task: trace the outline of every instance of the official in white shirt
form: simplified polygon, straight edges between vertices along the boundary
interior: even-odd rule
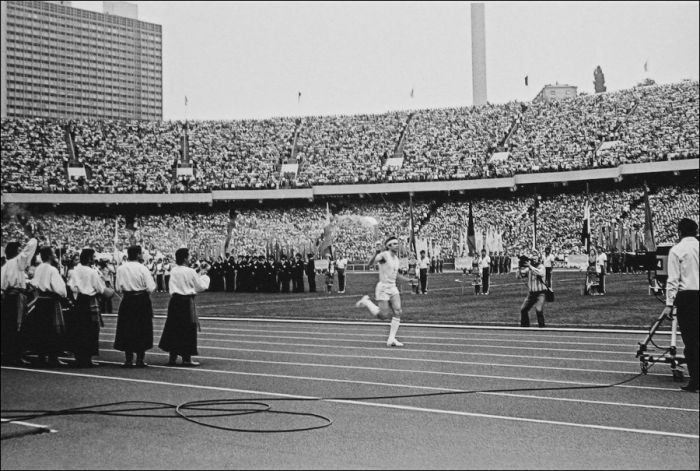
[[[417,264],[419,270],[419,274],[421,294],[427,294],[427,277],[428,271],[430,267],[431,261],[427,255],[425,250],[420,250],[420,257]]]
[[[555,260],[555,256],[551,252],[551,246],[547,246],[545,249],[544,265],[546,274],[545,279],[546,284],[550,287],[552,286],[552,275],[553,265]]]
[[[142,256],[141,246],[130,246],[127,250],[128,260],[119,266],[116,273],[115,290],[123,296],[119,307],[114,348],[125,352],[125,361],[122,366],[128,368],[134,366],[133,359],[135,352],[137,357],[136,367],[146,367],[145,358],[145,351],[153,347],[153,313],[150,295],[156,288],[155,282],[151,273],[141,262]]]
[[[666,306],[663,312],[666,316],[670,315],[675,304],[678,322],[685,347],[684,352],[690,378],[689,383],[680,389],[689,392],[697,392],[699,384],[698,367],[698,339],[700,307],[699,302],[699,274],[700,270],[699,253],[699,245],[697,237],[698,225],[691,219],[683,218],[677,223],[681,241],[670,249],[668,260],[668,277],[666,285]]]
[[[491,259],[484,248],[481,252],[481,258],[479,261],[479,266],[481,270],[482,278],[482,294],[487,295],[489,294],[489,285],[490,271]]]
[[[97,362],[93,363],[91,357],[99,355],[99,335],[101,323],[100,303],[98,297],[105,294],[110,295],[112,290],[108,290],[102,276],[93,269],[95,250],[86,248],[81,251],[79,263],[72,272],[68,284],[75,296],[75,308],[73,312],[72,319],[68,326],[68,349],[74,353],[76,363],[76,367],[83,368],[98,366]]]
[[[336,261],[336,265],[338,277],[338,293],[341,294],[345,293],[346,285],[346,275],[345,273],[348,262],[348,260],[343,254],[339,254]]]
[[[168,306],[167,318],[159,344],[159,348],[169,353],[169,366],[176,366],[177,355],[182,357],[182,366],[191,367],[199,366],[198,362],[192,361],[192,355],[198,355],[197,342],[197,331],[199,327],[199,322],[196,311],[195,298],[196,293],[204,291],[210,286],[210,278],[206,275],[207,267],[202,268],[199,273],[189,267],[189,249],[180,247],[175,254],[177,266],[172,267],[169,284],[169,289],[171,296]]]
[[[608,258],[603,248],[604,247],[599,247],[596,262],[596,271],[598,275],[599,279],[599,286],[598,288],[601,295],[606,293],[605,284],[605,278],[608,266]]]
[[[26,271],[36,250],[38,241],[32,237],[21,252],[19,242],[9,242],[5,250],[6,262],[0,270],[0,286],[2,294],[2,307],[0,315],[1,323],[1,337],[2,365],[26,366],[30,363],[22,359],[22,345],[20,333],[21,324],[27,310],[27,302],[25,293],[26,285]]]
[[[22,327],[22,332],[26,348],[38,354],[39,364],[43,366],[56,367],[66,365],[57,358],[63,352],[65,345],[65,323],[62,309],[61,300],[67,300],[67,294],[66,285],[57,268],[57,260],[51,247],[42,247],[40,254],[42,262],[36,269],[31,284],[39,291],[32,311],[28,316]]]

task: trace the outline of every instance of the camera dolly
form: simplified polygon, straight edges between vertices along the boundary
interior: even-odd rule
[[[677,353],[677,333],[678,323],[675,313],[676,311],[675,306],[669,318],[662,313],[652,325],[648,335],[644,341],[638,343],[638,348],[636,356],[640,361],[641,372],[646,375],[650,367],[656,363],[665,363],[670,364],[674,382],[682,382],[684,378],[684,368],[681,366],[687,362],[684,356]],[[670,345],[666,348],[660,347],[652,340],[658,329],[662,325],[664,321],[671,319],[671,336]],[[653,344],[654,350],[648,352],[648,344]]]

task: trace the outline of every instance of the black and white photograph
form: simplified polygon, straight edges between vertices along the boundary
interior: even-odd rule
[[[74,1],[2,0],[0,14],[1,411],[0,470],[164,469],[575,469],[698,470],[700,466],[699,334],[700,104],[700,1]]]

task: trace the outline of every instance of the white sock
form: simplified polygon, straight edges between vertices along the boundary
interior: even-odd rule
[[[369,299],[367,299],[364,304],[368,309],[373,316],[377,316],[381,311],[380,308]]]
[[[392,341],[395,340],[396,335],[399,328],[400,322],[400,318],[396,317],[392,317],[390,324],[390,331],[388,341]]]

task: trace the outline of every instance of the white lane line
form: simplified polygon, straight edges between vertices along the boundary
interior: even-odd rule
[[[456,360],[444,360],[413,358],[404,358],[392,356],[382,356],[350,355],[306,352],[290,351],[268,350],[236,348],[230,347],[229,348],[199,345],[202,348],[209,348],[221,350],[239,351],[246,352],[260,352],[274,354],[308,355],[313,356],[330,356],[342,358],[363,359],[373,359],[427,361],[439,363],[468,364],[468,363]],[[639,361],[633,358],[629,360],[616,360],[603,358],[591,359],[583,359],[580,357],[563,357],[537,356],[529,355],[525,357],[522,355],[477,352],[463,352],[431,350],[407,350],[412,351],[446,354],[467,354],[471,356],[479,356],[528,359],[544,360],[549,361],[567,361],[605,363],[613,363],[632,364],[639,365]],[[100,339],[101,343],[112,344],[113,339]],[[373,350],[388,350],[385,348],[370,348]],[[654,372],[648,375],[656,375]],[[290,345],[298,345],[296,344],[287,344]]]
[[[456,376],[472,378],[501,379],[519,381],[577,385],[601,385],[601,383],[580,382],[564,380],[556,380],[503,376],[463,373],[413,370],[407,370],[388,368],[381,371],[394,372],[407,372],[414,373],[439,374],[447,376]],[[625,384],[614,387],[648,390],[655,390],[680,392],[680,390],[653,386],[634,386]],[[309,364],[316,366],[326,366],[353,369],[379,369],[375,367],[365,367],[350,365],[327,365]],[[388,357],[388,359],[395,359],[407,361],[420,361],[441,363],[437,360],[419,360],[408,358],[394,358]],[[227,358],[197,355],[201,358],[227,360]],[[291,352],[276,352],[303,355],[308,355],[319,356],[315,354]],[[213,350],[222,350],[229,351],[238,349],[233,349],[213,347],[207,347]],[[262,350],[242,350],[244,351],[269,353],[268,351]],[[167,356],[163,353],[150,352],[148,353],[154,355]],[[632,375],[636,373],[624,372],[614,374],[621,374]],[[102,351],[119,352],[116,350],[110,349],[106,349]],[[338,357],[339,355],[328,354],[323,356],[330,357],[328,356]],[[265,360],[249,360],[252,362],[256,361],[265,362]]]
[[[196,389],[232,392],[245,394],[262,395],[300,399],[321,400],[329,402],[367,406],[438,414],[451,415],[523,422],[600,430],[635,433],[678,438],[699,439],[698,435],[643,429],[604,426],[600,425],[556,421],[477,413],[424,408],[401,405],[385,404],[363,401],[326,399],[309,396],[304,396],[220,387],[195,385],[191,384],[129,378],[105,376],[81,373],[71,373],[47,370],[37,370],[15,367],[3,367],[3,369],[7,369],[39,373],[81,377],[148,384],[183,387]]]
[[[647,335],[648,330],[626,330],[640,327],[635,325],[619,325],[611,324],[606,326],[620,328],[614,329],[591,328],[581,327],[551,327],[557,324],[550,324],[550,327],[543,328],[532,327],[528,328],[516,327],[509,323],[501,322],[484,325],[447,324],[435,323],[420,323],[402,322],[401,327],[418,328],[423,328],[432,330],[441,329],[472,330],[497,330],[510,331],[524,334],[530,332],[568,332],[575,333],[579,332],[598,333]],[[384,325],[375,321],[341,320],[319,320],[279,318],[213,317],[199,316],[199,320],[227,322],[274,323],[308,324],[327,325],[372,326]],[[103,314],[103,317],[117,317],[117,314]],[[165,320],[166,316],[155,316],[155,320]],[[657,334],[665,334],[670,335],[670,331],[657,331]]]
[[[351,370],[359,370],[376,371],[392,373],[413,373],[444,376],[465,377],[473,377],[500,378],[515,379],[523,381],[546,382],[550,382],[558,384],[589,385],[599,385],[602,383],[594,383],[535,379],[529,378],[497,377],[450,372],[442,372],[438,371],[374,367],[355,366],[343,365],[276,361],[256,360],[224,357],[202,356],[197,357],[201,359],[214,360],[219,360],[228,362],[251,363],[279,365],[288,366],[290,365],[316,368],[318,367]],[[651,408],[658,408],[671,410],[700,411],[697,409],[684,409],[662,406],[647,406]],[[669,391],[670,389],[666,388],[649,387],[649,389]],[[152,353],[156,355],[165,357],[169,354],[161,353]],[[539,396],[534,396],[541,399],[550,399]],[[103,361],[105,363],[110,363],[119,364],[115,362]],[[613,387],[623,387],[626,385],[619,385]],[[383,383],[366,383],[369,384],[385,384]],[[116,350],[108,350],[112,352],[119,352]],[[204,368],[199,371],[209,371]],[[323,378],[314,378],[318,380],[323,380]],[[590,401],[596,403],[596,401]]]
[[[55,433],[58,431],[50,428],[49,426],[22,421],[14,421],[16,420],[2,418],[0,419],[2,423],[10,423],[19,425],[32,428],[40,429],[45,432],[50,433]]]
[[[376,339],[386,335],[386,332],[369,332],[362,334],[357,334],[342,332],[277,331],[258,329],[241,330],[239,329],[222,329],[212,328],[205,326],[200,334],[203,336],[214,335],[238,337],[252,337],[295,339],[318,340],[330,340],[346,342],[359,341],[363,341],[363,339],[328,339],[304,336],[304,337],[281,335],[279,334],[331,335],[336,334],[347,336],[362,337],[367,337],[371,339]],[[609,343],[555,341],[547,339],[539,340],[531,340],[509,339],[509,342],[514,343],[544,344],[549,345],[578,345],[624,347],[629,347],[631,343]],[[444,337],[409,335],[402,335],[402,339],[470,341],[499,342],[504,340],[500,338],[476,337]],[[430,345],[439,345],[452,346],[461,344],[441,343],[433,343],[421,342],[421,344]],[[102,329],[110,332],[116,331],[116,327],[109,326]],[[223,330],[226,332],[209,332],[212,330]],[[262,335],[254,335],[259,332]]]

